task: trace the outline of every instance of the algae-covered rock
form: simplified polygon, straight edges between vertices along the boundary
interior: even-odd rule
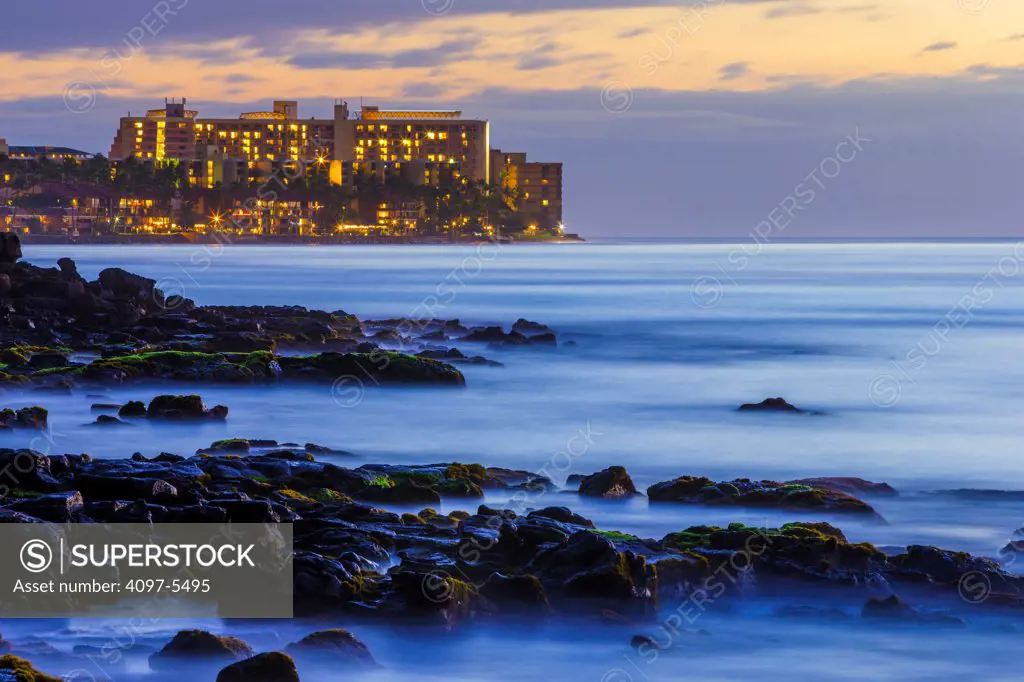
[[[228,636],[219,636],[199,629],[179,631],[173,639],[158,652],[151,655],[149,659],[150,665],[154,670],[169,671],[176,670],[182,663],[189,662],[214,663],[227,663],[251,658],[254,653],[251,647],[240,639]]]
[[[295,663],[291,656],[280,652],[268,652],[259,654],[251,658],[234,663],[222,669],[217,676],[216,682],[300,682]]]

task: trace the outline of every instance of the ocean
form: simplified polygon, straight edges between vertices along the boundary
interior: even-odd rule
[[[815,476],[856,476],[889,483],[902,494],[871,501],[887,523],[830,519],[852,539],[885,547],[925,543],[995,558],[1024,520],[1024,460],[1019,455],[1023,369],[1018,357],[1024,313],[1024,246],[1009,242],[957,243],[680,244],[676,243],[426,246],[25,246],[25,259],[42,266],[69,255],[88,279],[112,265],[156,279],[165,291],[215,305],[295,305],[353,313],[365,319],[433,317],[508,327],[520,317],[548,325],[559,334],[558,348],[494,349],[458,344],[505,366],[464,366],[467,390],[377,388],[357,378],[338,386],[200,387],[206,403],[230,406],[229,420],[184,426],[146,423],[114,432],[91,427],[90,404],[152,397],[146,386],[113,388],[101,396],[3,393],[1,407],[41,403],[51,411],[49,435],[0,434],[0,447],[30,447],[53,454],[86,452],[96,457],[192,453],[218,439],[237,437],[313,442],[354,453],[335,457],[340,464],[463,462],[541,471],[558,481],[616,464],[625,465],[639,488],[683,474],[787,480]],[[542,629],[475,625],[469,631],[442,636],[376,625],[354,629],[386,667],[361,679],[504,680],[539,677],[610,682],[696,678],[707,680],[786,679],[1017,679],[1019,622],[999,619],[959,630],[789,623],[767,618],[769,601],[737,599],[732,613],[707,612],[695,626],[711,634],[684,638],[654,661],[636,660],[627,636],[612,626],[550,624]],[[792,513],[649,506],[643,498],[617,504],[550,492],[534,500],[537,506],[568,505],[603,528],[653,538],[697,524],[739,522],[773,526],[796,519]],[[821,415],[739,414],[737,406],[778,396]],[[69,646],[105,636],[112,623],[95,621],[48,636]],[[3,634],[41,634],[30,622],[5,622]],[[261,628],[210,623],[260,642]],[[152,637],[165,639],[182,624],[164,623]],[[271,629],[284,637],[299,624],[283,623]],[[451,501],[443,510],[466,508],[465,501]],[[335,678],[325,671],[302,680]],[[977,491],[1022,491],[1017,495]]]

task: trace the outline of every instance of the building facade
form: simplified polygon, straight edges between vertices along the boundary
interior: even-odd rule
[[[491,166],[495,184],[501,187],[508,194],[510,207],[523,213],[537,228],[549,230],[560,230],[563,222],[563,170],[562,163],[528,161],[526,153],[506,153],[499,150],[491,150]]]
[[[0,156],[6,156],[10,159],[26,161],[26,160],[37,161],[44,159],[57,163],[61,163],[68,160],[80,163],[88,160],[94,156],[86,152],[65,147],[51,146],[10,146],[5,139],[0,138]]]
[[[424,164],[425,182],[430,182],[440,166],[449,166],[472,181],[490,183],[489,121],[463,119],[459,111],[393,111],[367,105],[353,118],[346,102],[336,102],[332,119],[299,119],[297,101],[275,101],[271,111],[242,113],[238,118],[200,118],[197,111],[188,109],[186,100],[166,100],[164,108],[151,110],[144,116],[122,118],[110,150],[110,160],[122,161],[130,157],[158,162],[173,161],[189,164],[190,185],[208,188],[229,178],[240,181],[250,175],[267,175],[287,163],[300,161],[320,167],[335,184],[351,184],[362,172],[380,175],[409,163]]]

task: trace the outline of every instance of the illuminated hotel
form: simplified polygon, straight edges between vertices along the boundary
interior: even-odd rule
[[[189,164],[190,184],[203,187],[241,182],[300,160],[326,173],[335,184],[349,184],[362,171],[380,176],[390,168],[414,172],[418,184],[433,184],[441,171],[448,170],[474,181],[491,182],[489,121],[463,119],[459,111],[398,111],[366,106],[353,118],[346,102],[336,102],[333,119],[299,119],[296,101],[275,101],[271,111],[244,113],[237,118],[200,118],[197,111],[187,109],[184,101],[166,101],[163,109],[150,110],[143,116],[122,118],[110,151],[110,159],[120,162],[132,156],[142,160],[163,161],[174,160]]]
[[[493,183],[501,186],[510,196],[509,204],[511,208],[518,210],[535,222],[536,226],[546,229],[561,229],[563,210],[562,183],[562,163],[546,162],[528,162],[526,153],[505,153],[500,150],[491,150],[491,163]]]

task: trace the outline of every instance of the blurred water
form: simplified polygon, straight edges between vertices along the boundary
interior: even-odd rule
[[[1024,459],[1018,456],[1022,367],[1017,358],[1024,303],[1020,264],[1024,251],[1010,243],[946,244],[683,245],[677,244],[421,247],[25,247],[27,259],[42,265],[69,254],[88,278],[113,264],[155,278],[168,293],[182,293],[202,304],[296,304],[378,318],[432,313],[472,324],[535,320],[555,327],[564,345],[556,350],[476,351],[505,363],[504,368],[466,367],[468,390],[369,389],[355,400],[315,386],[266,388],[202,387],[204,399],[232,408],[226,424],[174,425],[144,424],[111,431],[88,426],[90,403],[152,398],[158,387],[130,386],[95,395],[5,394],[6,405],[40,403],[51,409],[52,443],[35,437],[35,449],[119,457],[168,451],[188,454],[218,438],[236,436],[319,443],[356,453],[341,463],[468,461],[547,472],[559,479],[616,464],[626,465],[640,488],[685,473],[719,478],[848,475],[887,481],[905,493],[899,498],[872,501],[890,525],[838,521],[852,539],[892,545],[922,542],[994,556],[1024,519],[1021,503],[929,495],[924,491],[966,487],[1024,490]],[[996,680],[997,646],[960,635],[967,650],[940,646],[941,635],[891,637],[858,630],[840,646],[826,634],[757,651],[771,678],[817,679],[800,656],[825,657],[850,666],[838,679],[950,679],[987,662]],[[564,668],[566,659],[595,648],[607,653],[600,637],[488,641],[483,634],[470,655],[461,643],[430,650],[454,667],[416,670],[416,678],[507,679],[543,674],[558,679],[601,679],[608,666],[600,656],[591,674]],[[737,520],[775,525],[793,516],[669,507],[651,511],[644,500],[614,505],[551,493],[535,505],[570,504],[602,526],[653,538],[698,523]],[[684,656],[649,677],[677,680],[682,663],[705,679],[749,679],[742,668],[714,658],[735,645],[748,649],[762,621],[732,627],[736,641]],[[737,405],[778,395],[825,417],[737,414]],[[376,647],[396,651],[387,679],[402,679],[405,652],[385,635]],[[519,659],[516,647],[529,647],[534,668],[512,675],[501,668]],[[0,434],[0,447],[27,446],[33,435]],[[953,669],[954,654],[972,662]]]

